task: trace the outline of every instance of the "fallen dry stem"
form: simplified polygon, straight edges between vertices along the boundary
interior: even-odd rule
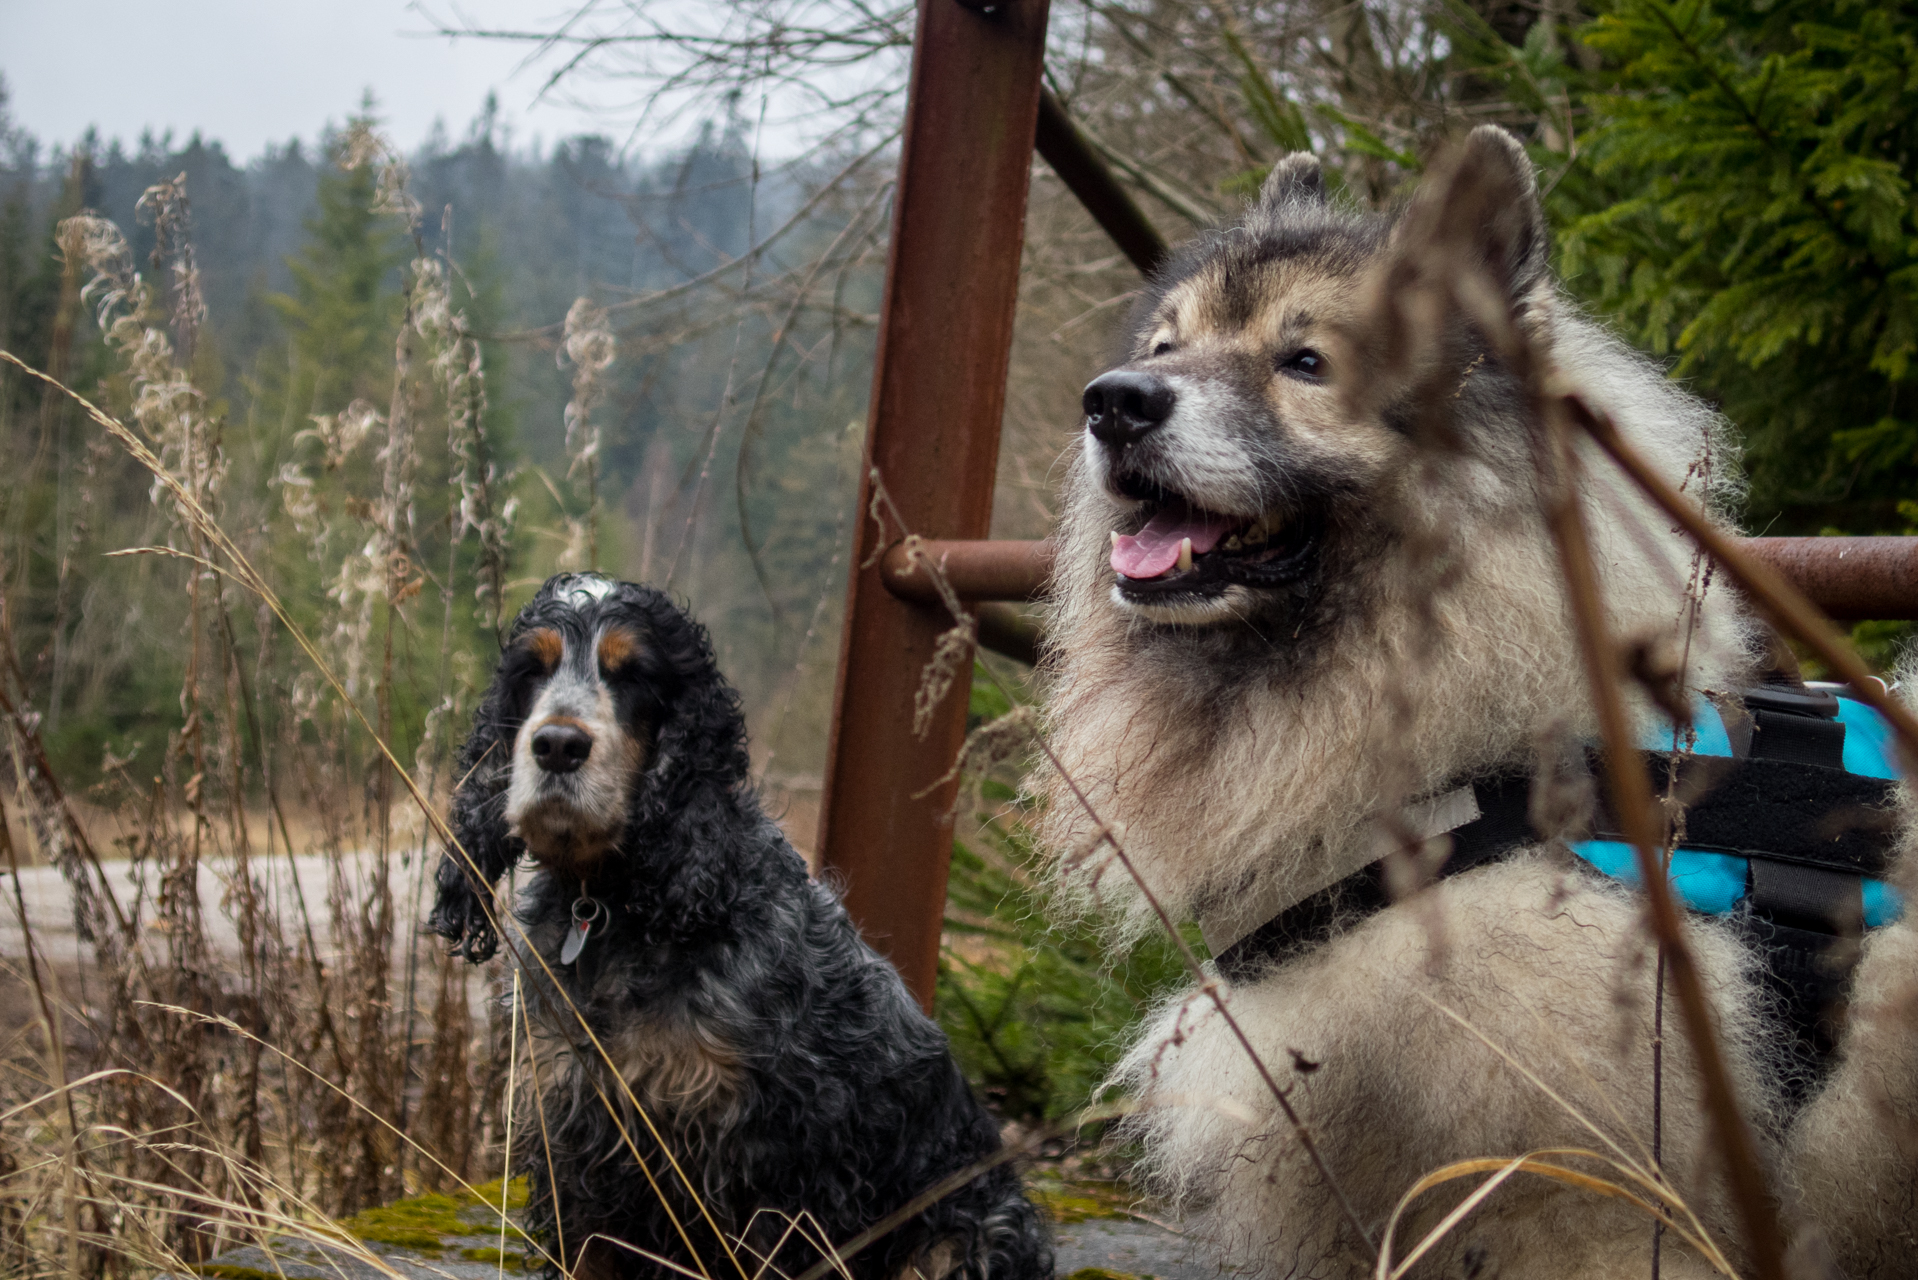
[[[1423,992],[1420,996],[1438,1012],[1451,1019],[1484,1044],[1510,1068],[1525,1079],[1614,1153],[1612,1157],[1598,1156],[1624,1171],[1662,1199],[1683,1211],[1690,1228],[1688,1232],[1678,1227],[1688,1240],[1696,1236],[1697,1246],[1708,1258],[1722,1260],[1722,1252],[1710,1242],[1704,1226],[1685,1199],[1669,1185],[1655,1161],[1645,1166],[1632,1159],[1616,1140],[1511,1053],[1457,1011]],[[1729,1263],[1720,1267],[1729,1273]]]
[[[1546,518],[1558,553],[1580,651],[1603,742],[1606,779],[1615,811],[1635,851],[1653,933],[1658,941],[1698,1064],[1708,1113],[1760,1280],[1784,1280],[1784,1247],[1754,1141],[1740,1109],[1695,958],[1687,944],[1660,854],[1664,842],[1642,755],[1634,746],[1618,676],[1618,651],[1609,634],[1596,571],[1571,469],[1576,465],[1563,427],[1561,401],[1545,405],[1540,461],[1546,496]]]
[[[1511,1159],[1481,1158],[1454,1162],[1423,1176],[1405,1193],[1388,1221],[1375,1274],[1376,1280],[1401,1280],[1411,1267],[1503,1183],[1522,1171],[1633,1205],[1692,1245],[1724,1275],[1736,1277],[1728,1262],[1711,1243],[1676,1221],[1657,1204],[1620,1183],[1541,1159],[1548,1156],[1585,1158],[1612,1166],[1656,1197],[1670,1196],[1669,1188],[1645,1178],[1640,1171],[1585,1148],[1554,1148],[1536,1150]],[[1391,1263],[1392,1236],[1401,1217],[1416,1198],[1432,1187],[1487,1171],[1493,1174],[1438,1222],[1396,1266]]]

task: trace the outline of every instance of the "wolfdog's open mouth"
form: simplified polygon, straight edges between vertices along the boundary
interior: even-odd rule
[[[1141,602],[1164,602],[1171,596],[1213,596],[1233,585],[1270,589],[1290,586],[1303,578],[1313,566],[1320,539],[1320,523],[1308,514],[1270,514],[1256,518],[1223,515],[1195,506],[1181,495],[1157,486],[1134,482],[1123,485],[1128,496],[1141,500],[1146,520],[1135,534],[1112,533],[1111,563],[1122,595]]]

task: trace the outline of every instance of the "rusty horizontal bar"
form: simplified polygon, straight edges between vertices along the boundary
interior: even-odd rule
[[[1754,538],[1742,540],[1744,548],[1788,579],[1828,616],[1837,621],[1888,620],[1918,620],[1918,537],[1864,537]]]
[[[1006,602],[1027,600],[1042,586],[1049,571],[1052,544],[1048,541],[981,541],[908,539],[892,547],[880,563],[881,580],[894,597],[916,603],[936,606],[943,602],[930,577],[908,551],[908,542],[915,545],[937,565],[950,556],[956,561],[948,570],[961,575],[953,583],[956,593],[972,605],[978,622],[978,643],[985,648],[1030,665],[1037,665],[1040,633],[1037,624]]]
[[[1745,549],[1780,572],[1835,621],[1918,620],[1918,537],[1866,537],[1754,538],[1740,540]],[[956,595],[964,601],[1027,601],[1039,596],[1050,568],[1053,552],[1051,541],[926,541],[919,544],[922,556],[941,565]],[[936,604],[939,596],[924,570],[913,563],[903,542],[889,549],[882,566],[884,585],[898,598]]]
[[[920,603],[937,604],[941,598],[930,576],[909,549],[916,545],[920,557],[942,568],[954,592],[963,600],[1020,602],[1037,598],[1049,574],[1053,551],[1052,541],[991,540],[985,541],[911,539],[892,545],[881,562],[882,582],[895,597]]]
[[[1077,129],[1066,110],[1050,90],[1042,87],[1034,148],[1126,256],[1143,274],[1150,275],[1166,259],[1169,246],[1114,176],[1107,164]]]

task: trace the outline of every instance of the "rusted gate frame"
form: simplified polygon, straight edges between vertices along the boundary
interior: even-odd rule
[[[1041,81],[1048,0],[920,0],[863,470],[818,837],[820,857],[844,882],[848,907],[867,938],[892,959],[923,1006],[931,1008],[953,831],[949,814],[959,780],[946,777],[964,736],[970,661],[957,661],[946,692],[913,723],[924,675],[951,620],[900,544],[908,533],[923,536],[961,598],[973,603],[1030,600],[1041,590],[1052,559],[1050,542],[987,542],[1013,324],[1032,149],[1036,149],[1135,265],[1148,273],[1166,257],[1166,244]],[[1918,619],[1918,538],[1760,538],[1745,543],[1836,619]],[[1035,635],[1011,610],[988,603],[980,612],[980,643],[1031,660]],[[874,506],[876,472],[889,500]]]
[[[964,654],[945,695],[912,725],[921,676],[953,621],[940,610],[897,598],[883,586],[878,554],[907,532],[948,539],[982,539],[989,527],[1041,81],[1048,0],[1008,0],[985,11],[950,0],[919,0],[862,478],[818,838],[821,861],[844,881],[847,907],[867,938],[892,959],[921,1003],[930,1009],[944,905],[957,780],[941,781],[963,741],[971,656]],[[874,474],[890,499],[874,513]]]
[[[1744,550],[1780,573],[1834,621],[1918,620],[1918,537],[1758,537],[1737,540]],[[961,600],[969,602],[1026,601],[1039,596],[1051,566],[1053,549],[1051,541],[943,541],[927,540],[919,545],[921,557],[943,565],[947,583]],[[931,580],[902,544],[889,550],[882,563],[886,588],[905,599],[934,604],[939,598]]]

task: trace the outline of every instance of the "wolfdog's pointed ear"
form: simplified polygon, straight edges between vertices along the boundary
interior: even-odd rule
[[[1300,151],[1290,153],[1275,164],[1261,186],[1257,203],[1261,210],[1274,211],[1288,204],[1320,205],[1326,201],[1321,163],[1312,153]]]
[[[1549,232],[1536,181],[1535,170],[1521,143],[1511,133],[1495,125],[1480,125],[1467,136],[1462,164],[1467,170],[1479,173],[1495,206],[1479,234],[1489,268],[1502,277],[1511,295],[1521,299],[1545,281],[1549,267]]]
[[[1522,312],[1549,310],[1549,234],[1531,163],[1517,139],[1498,126],[1482,125],[1434,164],[1391,234],[1399,258],[1436,253],[1455,263],[1463,256],[1486,270]]]

